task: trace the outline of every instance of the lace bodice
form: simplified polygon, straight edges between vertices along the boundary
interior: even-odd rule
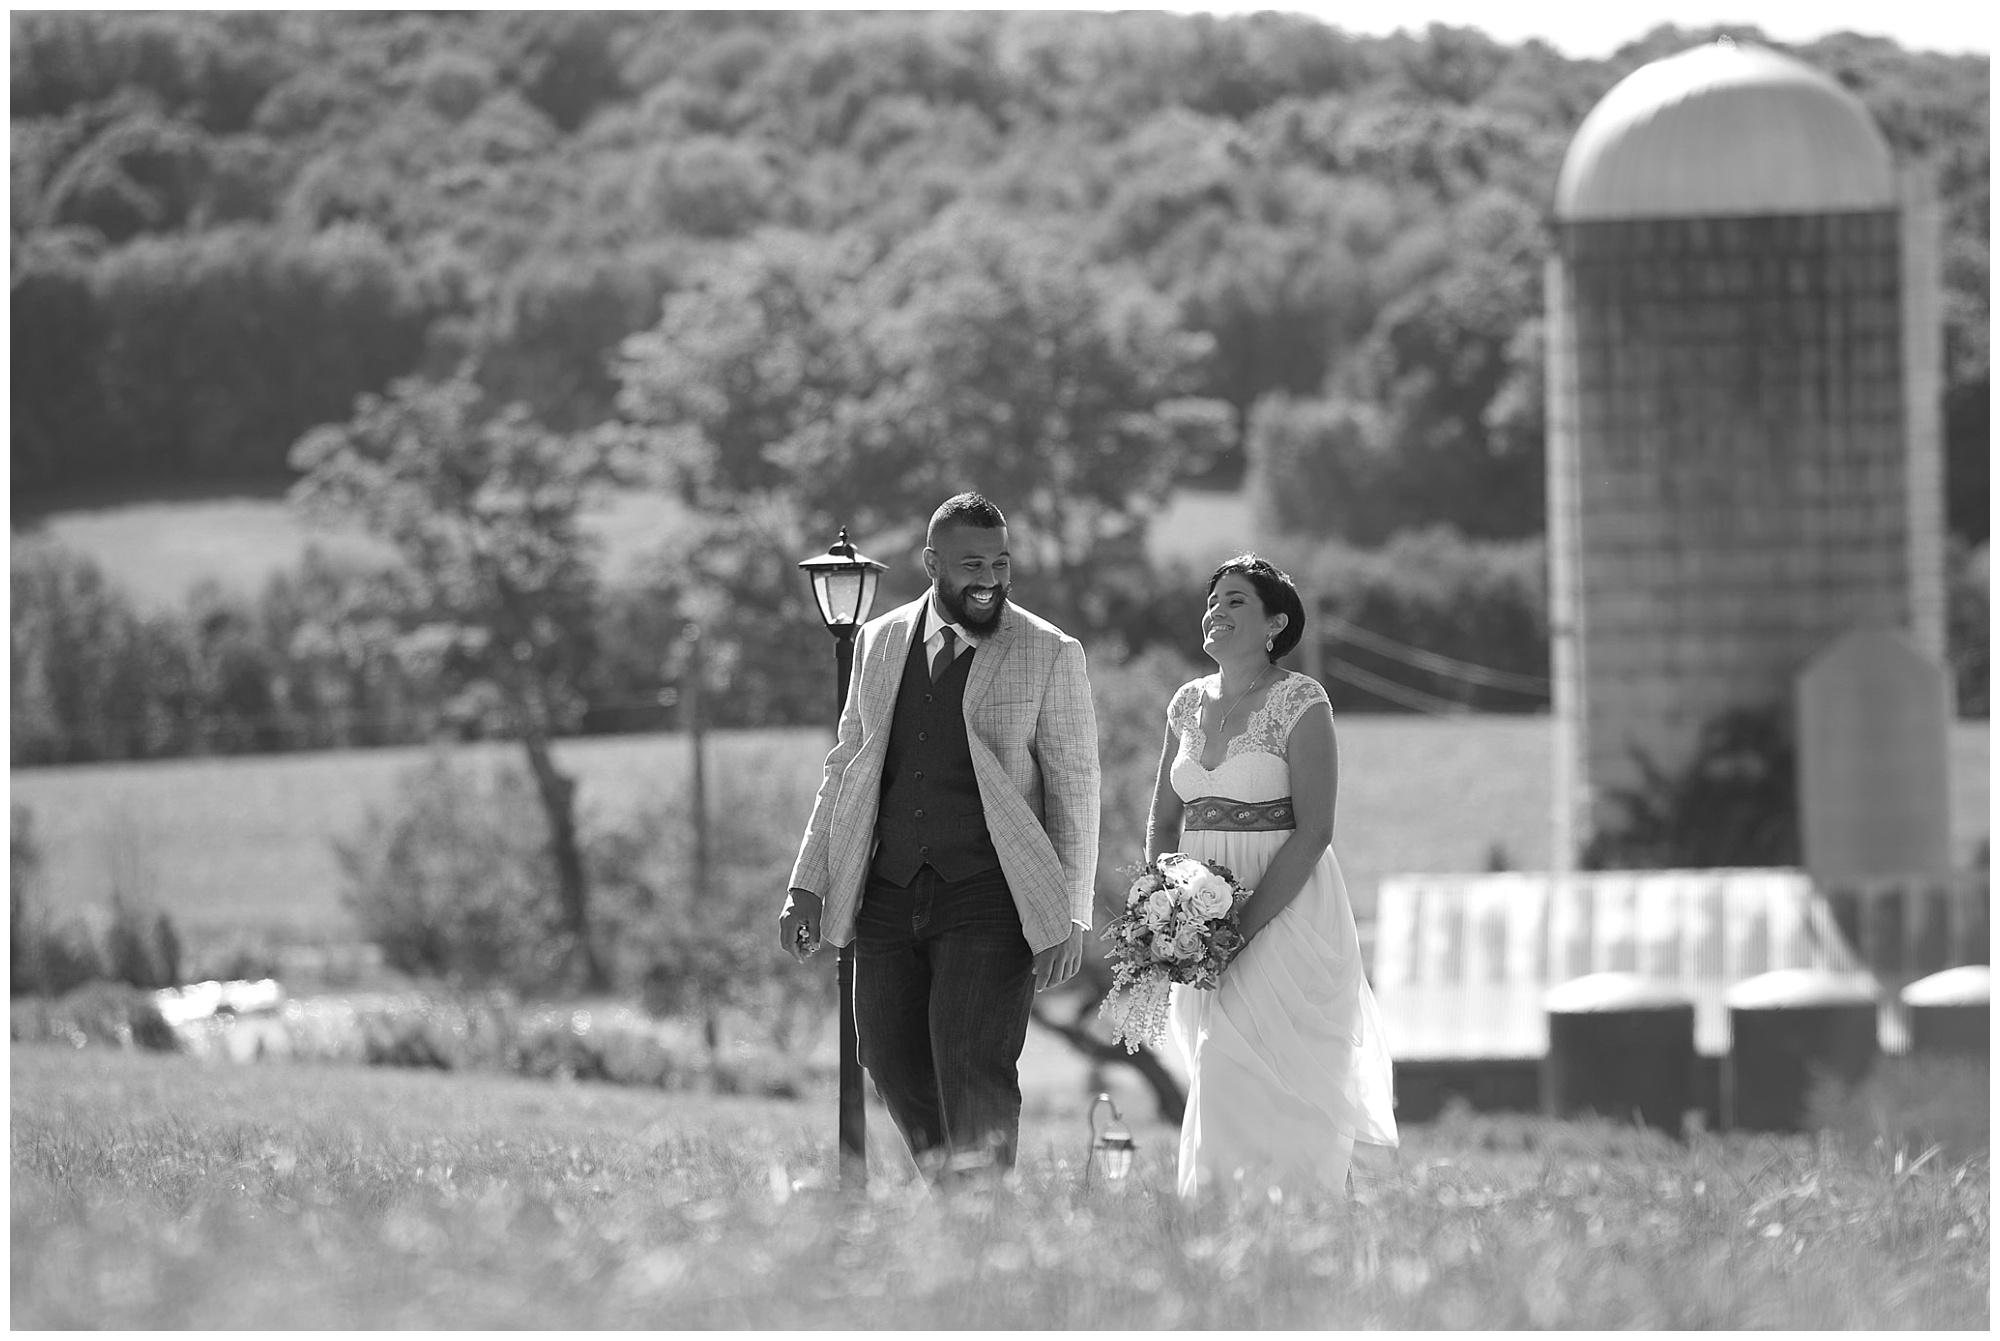
[[[1251,714],[1241,733],[1229,739],[1222,761],[1212,770],[1200,764],[1207,743],[1200,715],[1205,692],[1212,686],[1213,676],[1185,684],[1171,699],[1168,711],[1170,725],[1180,738],[1180,746],[1170,770],[1170,779],[1183,801],[1202,796],[1222,796],[1245,801],[1273,800],[1291,794],[1286,742],[1297,721],[1312,704],[1329,702],[1323,687],[1310,676],[1288,672],[1269,691],[1262,706]]]

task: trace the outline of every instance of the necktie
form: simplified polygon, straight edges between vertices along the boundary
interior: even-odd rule
[[[957,639],[952,626],[947,625],[942,628],[942,641],[941,646],[931,665],[931,679],[934,684],[948,671],[954,661]]]

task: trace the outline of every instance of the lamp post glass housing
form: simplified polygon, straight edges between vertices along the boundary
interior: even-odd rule
[[[825,554],[801,562],[799,566],[808,573],[823,622],[834,634],[851,633],[865,622],[872,607],[880,575],[886,566],[859,554],[849,540],[844,526],[838,540]]]

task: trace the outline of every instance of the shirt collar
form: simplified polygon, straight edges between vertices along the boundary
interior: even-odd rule
[[[934,589],[925,604],[925,618],[922,638],[926,644],[936,637],[940,629],[949,624],[958,639],[967,646],[976,647],[981,641],[981,637],[973,635],[963,625],[946,620],[939,610],[936,593]]]

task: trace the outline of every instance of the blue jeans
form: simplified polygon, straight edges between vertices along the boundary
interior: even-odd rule
[[[1024,1044],[1034,992],[1033,957],[1007,884],[998,869],[951,883],[926,864],[907,887],[870,875],[856,922],[854,1008],[860,1056],[918,1164],[930,1175],[987,1164],[1011,1168],[1017,1144],[1021,1101],[1017,1065]]]

